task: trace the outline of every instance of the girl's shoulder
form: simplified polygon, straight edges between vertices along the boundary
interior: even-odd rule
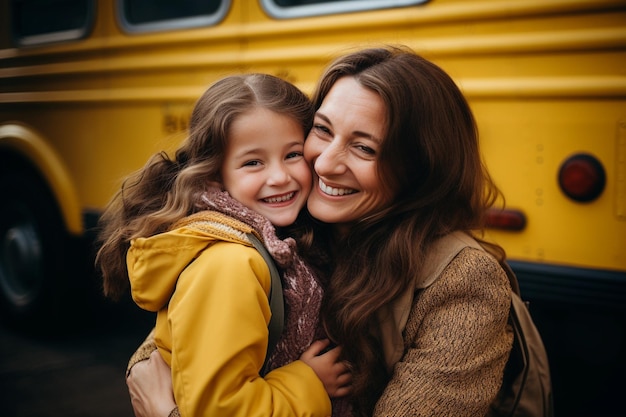
[[[247,246],[251,246],[252,244],[248,236],[249,234],[253,234],[260,238],[260,233],[251,226],[239,220],[218,211],[206,210],[195,213],[180,220],[173,224],[169,231],[177,231],[185,233],[194,233],[207,236],[217,240],[232,241],[230,242],[241,243]]]

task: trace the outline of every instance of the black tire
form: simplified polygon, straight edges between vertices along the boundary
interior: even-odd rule
[[[74,275],[69,269],[68,255],[71,250],[68,238],[58,206],[47,186],[35,173],[28,170],[12,171],[0,173],[0,192],[3,202],[0,206],[0,303],[3,319],[13,326],[41,329],[59,319],[64,312],[71,283]]]

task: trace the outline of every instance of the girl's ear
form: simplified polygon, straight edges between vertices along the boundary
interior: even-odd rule
[[[208,186],[211,187],[218,188],[219,190],[224,191],[224,187],[222,183],[219,181],[216,180],[212,181],[208,181]]]

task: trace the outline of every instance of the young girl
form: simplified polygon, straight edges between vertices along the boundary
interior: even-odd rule
[[[311,127],[313,109],[307,97],[293,85],[270,75],[252,74],[228,77],[211,86],[196,104],[191,117],[189,137],[177,151],[173,161],[164,152],[153,156],[142,170],[128,178],[103,215],[100,249],[96,261],[103,273],[105,294],[116,299],[125,291],[130,280],[133,299],[141,308],[158,312],[154,336],[159,353],[171,367],[175,400],[182,415],[275,416],[327,416],[332,412],[329,397],[339,397],[349,392],[350,375],[345,364],[338,360],[340,347],[321,354],[328,342],[315,342],[322,291],[319,282],[296,253],[296,241],[286,237],[286,227],[296,223],[297,230],[303,229],[296,221],[311,189],[311,171],[303,157],[304,137]],[[261,377],[268,341],[270,273],[266,263],[247,238],[246,233],[253,233],[263,241],[282,272],[286,312],[285,329],[268,360],[268,373]],[[277,236],[274,226],[280,227],[282,239]]]

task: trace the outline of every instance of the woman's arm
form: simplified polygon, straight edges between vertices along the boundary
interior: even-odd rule
[[[135,416],[138,417],[175,417],[179,416],[178,410],[175,404],[172,385],[171,370],[167,364],[156,349],[153,350],[148,359],[134,363],[129,370],[126,380],[128,387]]]
[[[375,408],[374,416],[453,416],[460,417],[484,416],[500,388],[505,364],[512,346],[512,332],[507,324],[510,306],[510,288],[508,278],[494,259],[480,250],[466,248],[448,266],[436,282],[416,296],[406,329],[405,338],[405,354],[395,367],[392,378]]]
[[[170,368],[156,349],[151,333],[138,350],[144,357],[137,361],[133,361],[129,366],[126,379],[135,416],[140,417],[181,417],[174,399],[171,374]],[[335,348],[321,355],[321,351],[327,347],[328,341],[315,341],[312,346],[303,353],[302,360],[310,366],[314,367],[311,361],[321,360],[325,358],[336,365],[340,350]],[[327,378],[339,385],[335,388],[335,396],[343,396],[351,393],[351,374],[341,371],[339,377],[334,376]],[[151,352],[146,359],[145,355],[151,348]],[[332,390],[327,387],[327,391]]]

